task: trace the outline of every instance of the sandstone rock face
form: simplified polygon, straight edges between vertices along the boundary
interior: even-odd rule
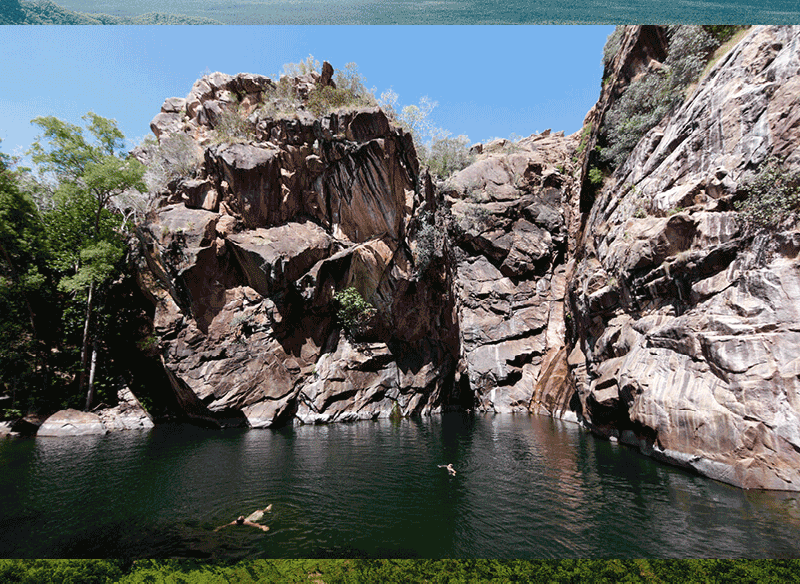
[[[800,167],[796,118],[800,107],[796,98],[800,80],[800,29],[796,27],[756,27],[719,61],[677,112],[645,136],[596,199],[577,247],[584,251],[569,287],[569,309],[575,317],[577,342],[571,377],[580,398],[580,413],[593,429],[636,445],[655,457],[696,469],[701,473],[742,487],[800,490],[800,405],[797,401],[800,317],[797,304],[800,281],[797,256],[800,232],[757,233],[747,230],[732,204],[739,185],[772,154],[782,157],[788,170]]]
[[[303,105],[286,117],[263,105],[275,95],[275,82],[258,76],[213,74],[198,81],[185,99],[167,99],[152,127],[158,137],[184,132],[204,149],[203,162],[194,174],[171,182],[160,206],[139,229],[139,282],[155,305],[154,327],[164,349],[162,358],[178,402],[189,417],[204,424],[261,427],[435,413],[452,406],[491,412],[534,412],[579,421],[597,433],[634,445],[648,455],[742,487],[800,490],[800,308],[799,232],[789,222],[776,234],[746,228],[733,202],[746,196],[740,186],[771,156],[779,156],[790,171],[800,169],[800,27],[756,27],[712,68],[681,107],[649,132],[598,193],[586,187],[589,163],[606,112],[633,78],[660,67],[669,50],[665,28],[626,26],[617,55],[607,67],[600,102],[587,114],[584,131],[571,137],[548,131],[513,143],[503,139],[472,147],[476,162],[437,186],[420,170],[412,140],[376,107],[339,110],[319,118]],[[356,329],[344,331],[337,320],[335,294],[351,286],[373,305]],[[303,104],[332,79],[328,65],[322,73],[281,80]],[[249,129],[245,136],[220,138],[220,130],[233,113]]]
[[[482,153],[473,164],[450,178],[444,189],[451,213],[452,253],[460,359],[455,383],[469,387],[477,410],[495,412],[538,411],[542,384],[546,384],[557,361],[565,361],[565,329],[563,303],[566,287],[566,267],[565,263],[570,217],[564,210],[574,193],[574,181],[567,169],[577,144],[577,136],[552,135],[548,132],[513,143],[491,143],[481,148]]]
[[[378,107],[343,110],[318,118],[302,107],[284,118],[263,104],[273,98],[271,80],[254,76],[212,74],[197,82],[186,99],[168,99],[154,123],[154,132],[162,139],[171,132],[185,132],[204,148],[204,161],[193,175],[172,182],[161,206],[139,230],[140,282],[155,305],[154,327],[164,347],[163,360],[179,403],[189,417],[204,424],[264,427],[295,421],[322,422],[439,411],[454,400],[450,394],[456,353],[451,324],[440,314],[453,312],[444,293],[446,276],[440,264],[427,282],[419,279],[406,242],[406,232],[424,202],[435,212],[432,192],[423,187],[411,136],[393,126]],[[336,318],[335,293],[353,286],[375,309],[364,326],[345,335]],[[322,74],[282,80],[302,103],[331,80],[332,68],[326,64]],[[214,128],[230,115],[238,115],[249,130],[242,137],[222,135]],[[158,121],[176,115],[184,125],[177,127]]]

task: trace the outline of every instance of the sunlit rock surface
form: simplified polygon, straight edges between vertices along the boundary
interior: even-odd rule
[[[323,422],[439,411],[458,399],[451,394],[456,351],[451,324],[441,314],[451,312],[445,289],[445,268],[440,260],[430,278],[420,279],[406,239],[409,225],[425,201],[429,211],[436,211],[430,184],[422,180],[411,137],[392,124],[378,107],[344,110],[319,118],[302,108],[287,118],[257,108],[274,81],[259,76],[214,74],[199,80],[185,99],[168,99],[150,127],[161,140],[181,131],[202,147],[205,159],[195,174],[173,182],[162,196],[163,204],[140,229],[142,283],[156,306],[154,325],[164,348],[163,359],[175,392],[186,414],[202,423],[264,427],[294,421]],[[336,318],[335,293],[352,286],[375,308],[368,321],[356,331],[343,331]],[[232,142],[209,143],[218,122],[235,110],[250,127],[250,137]],[[332,69],[326,64],[323,75],[311,74],[290,80],[301,101],[331,81]]]
[[[754,235],[745,228],[732,202],[742,181],[770,156],[779,156],[792,171],[800,168],[797,89],[800,83],[800,30],[796,27],[756,27],[712,68],[677,112],[648,133],[596,197],[578,245],[583,254],[569,287],[570,310],[576,317],[581,367],[573,377],[580,399],[582,416],[594,430],[636,445],[655,457],[691,467],[708,476],[748,488],[800,489],[800,403],[797,399],[800,356],[800,313],[798,309],[800,233],[789,223],[776,233]]]

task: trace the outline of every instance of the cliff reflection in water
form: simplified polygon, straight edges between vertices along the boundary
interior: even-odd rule
[[[541,417],[450,414],[440,417],[286,428],[282,430],[204,430],[189,426],[163,426],[146,433],[126,433],[75,439],[8,439],[0,442],[0,524],[1,557],[191,557],[214,558],[278,557],[482,557],[515,558],[570,557],[798,557],[800,548],[795,536],[800,523],[796,497],[790,494],[745,491],[661,465],[624,446],[598,440],[576,426]],[[213,528],[271,502],[274,508],[264,519],[270,532],[235,527],[213,533]],[[453,478],[437,464],[453,463],[458,472]]]

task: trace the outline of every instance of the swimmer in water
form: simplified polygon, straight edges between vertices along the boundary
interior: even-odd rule
[[[456,475],[456,471],[453,467],[452,463],[445,465],[438,465],[439,468],[446,468],[451,476],[455,476]]]
[[[262,518],[265,512],[271,511],[272,503],[265,508],[255,511],[248,516],[240,516],[232,522],[216,528],[214,531],[217,531],[225,527],[232,525],[246,525],[258,528],[265,532],[269,530],[268,526],[261,525],[255,522]]]

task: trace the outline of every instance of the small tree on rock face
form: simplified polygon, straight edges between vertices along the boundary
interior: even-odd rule
[[[351,336],[358,333],[360,327],[364,325],[374,313],[375,309],[371,304],[364,299],[355,287],[349,287],[333,295],[338,307],[336,314],[339,322]]]
[[[113,276],[119,272],[117,265],[124,254],[124,244],[120,235],[121,219],[110,211],[113,198],[132,189],[144,191],[144,165],[124,154],[124,137],[115,122],[90,112],[84,117],[93,140],[87,141],[82,128],[62,121],[54,117],[40,117],[33,120],[43,131],[31,147],[30,152],[42,178],[48,177],[54,186],[54,208],[44,216],[53,255],[52,266],[60,275],[59,288],[63,291],[87,296],[82,339],[79,390],[86,395],[86,410],[91,407],[93,399],[93,381],[99,341],[92,327],[97,292]],[[90,343],[92,347],[92,369],[87,371]]]
[[[460,135],[456,137],[450,137],[449,132],[440,130],[434,133],[430,146],[427,150],[427,162],[430,172],[441,179],[446,179],[451,175],[467,167],[474,160],[474,156],[469,151],[470,140],[466,135]]]

